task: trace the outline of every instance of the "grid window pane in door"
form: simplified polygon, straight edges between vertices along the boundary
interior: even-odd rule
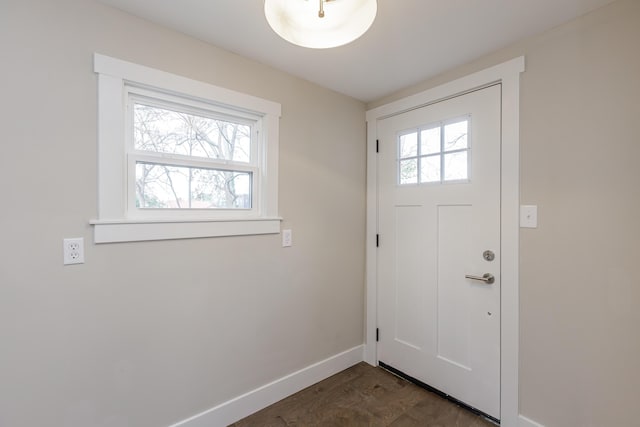
[[[411,133],[400,135],[400,158],[402,159],[410,157],[416,157],[418,154],[418,136],[417,132],[411,132]]]
[[[421,158],[421,168],[420,183],[427,183],[440,182],[441,178],[441,155],[430,156]]]
[[[421,130],[421,154],[424,155],[432,154],[440,152],[441,140],[441,130],[440,126],[432,128],[426,129]]]
[[[468,177],[468,170],[467,151],[461,151],[457,152],[444,154],[444,181],[451,181],[466,180]]]
[[[446,124],[444,127],[444,144],[443,151],[450,151],[468,148],[468,120],[462,120],[462,121]]]
[[[450,182],[463,182],[469,180],[469,169],[471,148],[469,142],[469,130],[470,116],[429,124],[414,130],[403,131],[398,137],[398,184],[402,185]]]
[[[400,184],[417,184],[418,180],[418,159],[414,158],[415,159],[403,160],[400,161]]]

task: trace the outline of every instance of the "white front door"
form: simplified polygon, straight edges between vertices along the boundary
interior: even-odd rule
[[[378,157],[379,234],[378,263],[378,360],[447,394],[495,418],[500,418],[500,151],[501,86],[496,85],[378,121],[379,152]]]

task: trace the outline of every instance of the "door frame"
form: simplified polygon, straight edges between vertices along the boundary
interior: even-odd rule
[[[518,426],[519,413],[518,380],[519,356],[519,117],[520,75],[525,69],[525,60],[522,56],[396,101],[366,111],[367,133],[367,181],[366,268],[366,329],[365,334],[364,361],[374,366],[378,365],[376,336],[377,320],[377,252],[376,245],[378,229],[378,188],[377,184],[378,168],[376,151],[377,139],[377,124],[380,120],[466,93],[497,83],[501,83],[501,198],[501,235],[500,239],[502,259],[501,270],[501,353],[500,376],[500,417],[502,427]]]

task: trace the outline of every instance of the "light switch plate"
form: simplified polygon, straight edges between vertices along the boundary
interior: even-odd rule
[[[538,224],[538,213],[536,205],[522,205],[520,208],[520,228],[537,228]]]
[[[286,229],[282,230],[282,246],[285,247],[291,247],[292,245],[292,230],[290,229]]]

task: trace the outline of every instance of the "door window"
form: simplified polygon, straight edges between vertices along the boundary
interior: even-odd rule
[[[398,185],[411,185],[450,182],[469,182],[470,148],[470,115],[445,121],[433,123],[414,129],[406,130],[398,134]]]

